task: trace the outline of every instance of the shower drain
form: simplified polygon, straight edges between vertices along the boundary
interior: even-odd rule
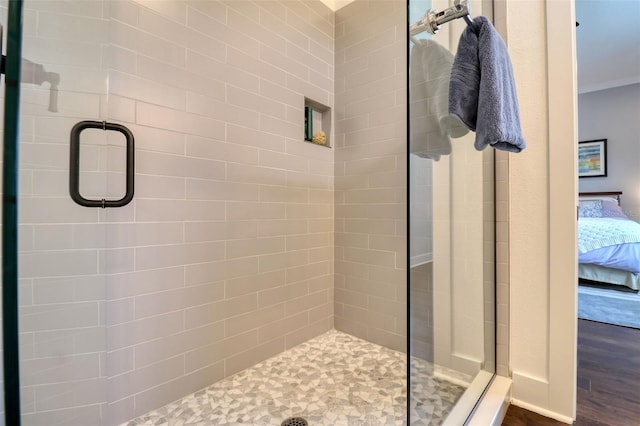
[[[299,417],[293,417],[285,420],[281,423],[281,426],[308,426],[308,422],[303,418]]]

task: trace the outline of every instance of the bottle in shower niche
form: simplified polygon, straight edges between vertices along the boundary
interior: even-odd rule
[[[305,128],[304,139],[307,141],[312,141],[313,135],[313,111],[311,107],[309,106],[305,106],[305,125],[304,130]]]

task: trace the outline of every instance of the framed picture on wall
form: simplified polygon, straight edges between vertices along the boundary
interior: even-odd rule
[[[607,139],[597,139],[599,140],[580,141],[578,145],[578,165],[579,169],[578,174],[580,178],[587,177],[607,177]]]

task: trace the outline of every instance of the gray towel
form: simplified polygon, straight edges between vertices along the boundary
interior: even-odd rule
[[[449,112],[459,117],[469,129],[476,131],[475,149],[482,150],[490,145],[497,149],[513,152],[519,152],[525,148],[526,144],[521,131],[517,98],[511,63],[504,42],[487,18],[480,16],[474,19],[472,24],[463,31],[453,65],[449,90]]]
[[[438,162],[441,155],[447,155],[451,153],[451,145],[450,138],[460,137],[469,131],[457,117],[450,115],[448,111],[449,81],[454,57],[451,52],[433,40],[427,39],[421,39],[412,47],[410,62],[410,116],[411,120],[410,135],[410,152],[424,158],[430,158]]]

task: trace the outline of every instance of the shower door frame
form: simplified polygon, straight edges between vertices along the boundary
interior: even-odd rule
[[[5,424],[19,426],[21,422],[20,403],[19,336],[18,327],[18,256],[17,249],[18,213],[18,150],[22,33],[22,0],[13,0],[9,2],[7,48],[7,56],[2,58],[5,65],[5,82],[4,131],[3,142],[4,146],[3,159],[2,251],[2,292],[3,348]]]

